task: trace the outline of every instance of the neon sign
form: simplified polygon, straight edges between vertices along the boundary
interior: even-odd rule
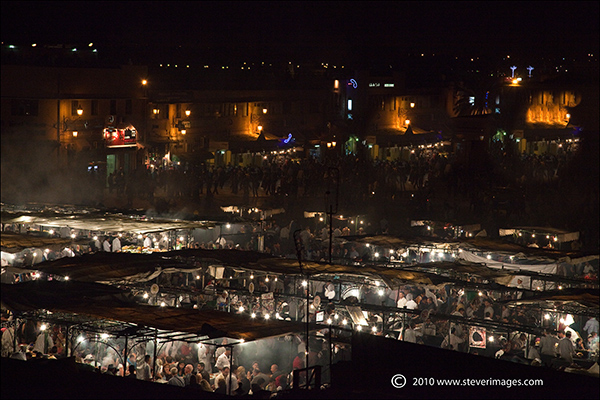
[[[356,89],[357,87],[357,81],[354,79],[350,79],[350,83],[353,87],[354,88]]]
[[[287,144],[293,139],[292,135],[293,134],[289,133],[287,139],[284,139],[283,142]]]

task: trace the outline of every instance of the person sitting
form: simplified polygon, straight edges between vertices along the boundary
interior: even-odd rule
[[[197,374],[203,379],[210,382],[210,374],[206,371],[204,362],[199,362],[197,368]]]
[[[238,390],[235,392],[239,395],[246,395],[249,393],[251,386],[250,382],[247,377],[245,368],[243,366],[239,366],[237,370],[235,375],[237,376],[238,382]]]
[[[536,340],[532,339],[530,343],[529,352],[528,350],[527,359],[532,361],[531,362],[532,366],[533,365],[535,360],[535,364],[537,364],[541,365],[542,361],[541,354],[540,356],[539,350],[537,345],[536,347]]]
[[[172,377],[168,380],[167,384],[170,385],[182,387],[185,387],[185,381],[183,377],[178,374],[178,370],[176,367],[172,367],[170,371],[170,373]]]
[[[230,370],[229,366],[225,366],[221,371],[215,378],[215,382],[217,382],[221,379],[225,380],[226,391],[225,394],[234,394],[238,387],[238,378],[233,374],[230,378]],[[231,389],[229,388],[231,384]]]
[[[227,393],[226,380],[222,377],[215,381],[217,382],[216,385],[214,392],[222,395],[226,395]]]
[[[200,382],[200,386],[203,391],[208,392],[213,392],[213,390],[210,385],[209,381],[202,379]]]

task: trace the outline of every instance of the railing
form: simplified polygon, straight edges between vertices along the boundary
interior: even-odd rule
[[[315,366],[309,367],[301,369],[297,369],[293,371],[293,389],[319,389],[321,386],[321,368],[320,364]],[[308,379],[306,378],[308,373]]]

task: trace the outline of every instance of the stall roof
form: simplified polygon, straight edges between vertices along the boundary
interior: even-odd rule
[[[67,276],[71,279],[87,282],[104,282],[119,281],[142,282],[152,280],[162,272],[169,272],[177,270],[193,271],[200,268],[192,262],[194,257],[209,260],[214,260],[216,264],[232,266],[240,266],[255,263],[259,260],[270,257],[266,254],[252,251],[234,250],[219,250],[189,249],[166,252],[158,252],[150,254],[122,253],[112,253],[102,252],[76,257],[66,257],[53,261],[47,261],[35,265],[32,269],[54,275]]]
[[[68,214],[61,214],[45,212],[8,212],[2,211],[2,224],[12,223],[29,224],[51,227],[67,227],[73,229],[85,230],[103,232],[127,232],[140,234],[172,230],[193,229],[197,228],[204,229],[208,229],[212,228],[217,224],[207,221],[191,221],[187,220],[155,218],[144,216],[138,216],[95,212],[91,212]]]
[[[549,227],[517,227],[513,228],[503,228],[499,229],[499,236],[507,236],[515,234],[515,233],[524,231],[527,232],[535,232],[539,234],[548,234],[556,236],[558,242],[566,242],[578,240],[580,235],[578,231],[572,232]]]
[[[305,331],[306,324],[295,322],[275,320],[264,321],[251,319],[247,316],[212,310],[201,310],[182,308],[153,306],[137,304],[129,293],[116,287],[92,283],[69,281],[33,281],[13,285],[1,284],[2,306],[18,313],[44,309],[56,313],[69,313],[87,316],[91,318],[119,321],[135,324],[140,327],[148,327],[175,332],[187,332],[210,338],[226,337],[246,340],[247,341]]]
[[[597,317],[600,311],[600,292],[596,289],[566,289],[562,290],[548,291],[540,293],[536,292],[530,292],[519,299],[502,301],[500,302],[508,305],[534,307],[538,309],[559,311],[565,313],[570,313]]]
[[[529,257],[544,258],[556,260],[582,257],[582,253],[569,251],[569,252],[535,248],[527,247],[501,239],[495,239],[487,237],[480,237],[449,239],[440,238],[425,236],[417,236],[405,237],[399,236],[377,235],[367,236],[356,236],[342,237],[344,240],[384,247],[397,249],[402,248],[418,246],[426,247],[428,246],[440,248],[455,249],[461,248],[478,251],[499,252],[499,253],[516,254],[520,253]]]
[[[294,259],[277,257],[255,251],[191,249],[147,254],[123,253],[107,253],[103,252],[77,257],[65,257],[57,260],[40,263],[27,269],[66,277],[83,282],[122,283],[148,282],[162,273],[179,272],[191,272],[201,268],[194,262],[200,260],[211,262],[218,266],[226,266],[275,274],[299,275],[306,274],[316,277],[320,275],[339,276],[343,275],[382,280],[391,288],[396,288],[407,283],[413,284],[436,285],[444,283],[469,283],[463,280],[439,274],[439,270],[471,274],[487,280],[492,284],[504,286],[515,276],[522,275],[537,277],[542,280],[572,284],[584,284],[588,286],[594,282],[570,279],[525,271],[493,269],[484,265],[462,261],[442,261],[420,264],[391,267],[380,265],[343,265],[321,262],[303,261],[301,270],[298,260]]]
[[[76,240],[69,238],[60,238],[41,236],[29,235],[7,232],[3,232],[0,234],[1,246],[2,251],[13,253],[17,253],[29,248],[48,248],[52,250],[62,250],[64,247],[76,244],[87,244],[89,240]]]

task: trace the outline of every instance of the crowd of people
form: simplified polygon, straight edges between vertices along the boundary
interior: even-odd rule
[[[125,358],[124,339],[115,338],[105,340],[110,346],[94,340],[94,335],[83,332],[72,353],[80,370],[183,387],[193,390],[232,395],[249,395],[260,398],[270,398],[271,394],[291,388],[294,381],[293,370],[304,368],[306,357],[306,346],[300,336],[291,334],[284,337],[270,338],[234,346],[224,339],[217,344],[212,344],[178,341],[168,341],[155,347],[155,341],[139,342],[129,349]],[[25,319],[16,330],[14,326],[2,328],[2,356],[27,361],[62,358],[66,356],[64,327]],[[310,365],[329,365],[329,345],[324,339],[311,339],[308,357]],[[348,349],[336,346],[334,357],[336,361],[349,359]],[[297,382],[301,385],[306,383],[306,376],[299,373]],[[11,351],[14,339],[21,344],[17,352]],[[7,313],[2,319],[11,317]]]

